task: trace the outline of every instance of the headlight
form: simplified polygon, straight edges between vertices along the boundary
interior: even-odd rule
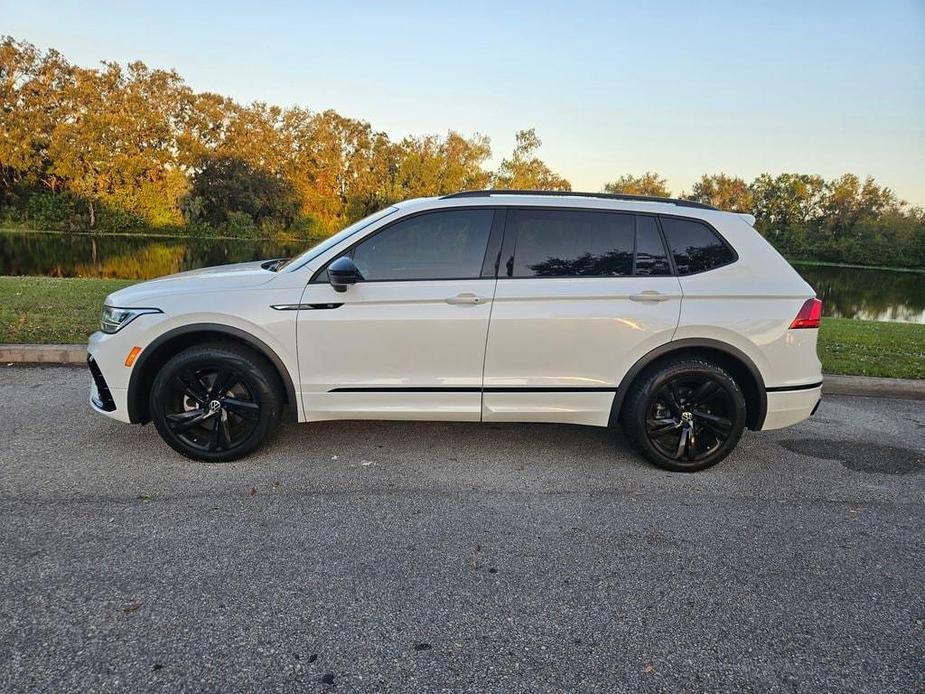
[[[104,305],[102,311],[100,322],[100,328],[105,333],[112,334],[117,332],[139,316],[147,314],[162,313],[161,309],[153,308],[120,308]]]

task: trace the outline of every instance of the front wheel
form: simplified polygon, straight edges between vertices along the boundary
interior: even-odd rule
[[[158,373],[150,392],[150,412],[157,431],[168,445],[189,458],[209,462],[223,462],[241,458],[259,447],[271,434],[279,421],[282,407],[282,389],[274,369],[261,355],[240,346],[231,344],[209,344],[186,349],[170,359]]]
[[[746,417],[746,403],[741,389],[732,376],[719,366],[705,359],[690,358],[667,363],[644,373],[631,387],[620,418],[627,436],[646,457],[658,466],[668,470],[692,472],[708,468],[723,460],[735,447],[744,430]]]

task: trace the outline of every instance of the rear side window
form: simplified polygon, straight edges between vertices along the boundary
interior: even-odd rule
[[[704,224],[693,220],[662,217],[661,223],[679,275],[686,275],[703,272],[735,261],[735,256],[731,249],[725,244],[711,228]]]
[[[453,279],[478,278],[481,272],[494,214],[492,210],[455,210],[427,213],[397,222],[358,244],[353,250],[353,260],[366,281]]]
[[[637,216],[636,240],[635,276],[662,276],[671,275],[671,269],[662,239],[659,233],[655,217]]]
[[[508,218],[506,234],[511,233],[515,239],[514,256],[507,261],[507,276],[516,278],[533,277],[550,277],[623,276],[632,275],[635,227],[635,215],[563,210],[510,210]]]
[[[655,218],[622,213],[587,211],[534,209],[509,211],[506,235],[513,239],[513,255],[507,259],[501,275],[515,278],[538,277],[585,277],[656,276],[671,275],[671,269]]]

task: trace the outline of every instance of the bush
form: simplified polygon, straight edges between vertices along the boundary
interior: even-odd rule
[[[290,235],[295,238],[302,239],[307,239],[316,238],[325,235],[325,231],[318,219],[311,215],[302,214],[298,216],[288,228],[284,230]]]
[[[226,215],[226,220],[222,230],[229,236],[240,238],[255,238],[261,235],[259,230],[251,217],[248,213],[240,211],[229,211]]]
[[[43,192],[38,192],[29,196],[26,201],[21,220],[37,230],[78,231],[88,228],[89,224],[89,207],[86,201],[78,196],[68,192],[57,193]]]
[[[130,211],[118,207],[107,205],[99,205],[97,211],[96,225],[93,231],[113,233],[134,233],[147,230],[148,226],[144,219]]]

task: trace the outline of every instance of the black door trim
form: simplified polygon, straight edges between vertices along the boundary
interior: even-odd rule
[[[396,387],[388,386],[386,387],[342,387],[329,390],[330,393],[338,392],[342,393],[379,392],[396,392],[453,393],[535,393],[558,392],[616,392],[618,388],[614,386],[596,387],[581,387],[559,386],[538,387],[526,386],[503,386],[497,387],[491,386],[483,388],[477,387],[456,387],[402,386]]]
[[[781,386],[767,387],[766,391],[770,393],[773,392],[780,392],[797,391],[814,389],[823,386],[823,381],[812,383],[793,386]]]

